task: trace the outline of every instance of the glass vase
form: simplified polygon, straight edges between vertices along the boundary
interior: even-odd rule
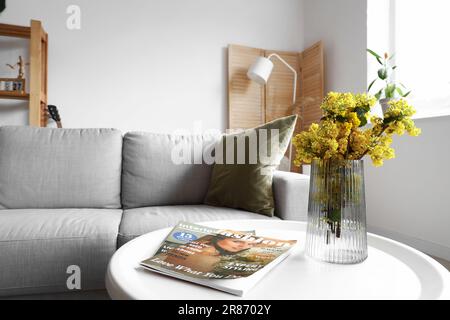
[[[314,160],[311,165],[307,232],[306,243],[306,254],[316,259],[332,263],[346,264],[359,263],[367,258],[366,208],[365,203],[364,171],[363,160]]]

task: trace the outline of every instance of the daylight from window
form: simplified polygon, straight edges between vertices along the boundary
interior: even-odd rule
[[[408,100],[417,110],[416,118],[422,118],[446,115],[450,115],[450,41],[446,41],[447,33],[450,29],[450,0],[368,0],[368,47],[380,54],[387,52],[395,54],[391,62],[397,66],[394,74],[390,75],[393,79],[407,88],[404,92],[411,90]],[[379,65],[373,56],[368,55],[368,83],[375,79]],[[383,85],[382,81],[377,81],[370,92],[375,94]]]

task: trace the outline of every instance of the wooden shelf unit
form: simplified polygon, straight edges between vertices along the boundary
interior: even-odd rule
[[[47,125],[47,105],[48,53],[48,35],[43,28],[41,22],[36,20],[31,20],[30,26],[20,26],[0,23],[0,36],[12,37],[29,39],[30,60],[29,73],[29,86],[28,93],[24,94],[13,92],[0,92],[0,99],[8,99],[29,100],[29,126],[44,127]]]
[[[7,99],[24,100],[29,100],[29,94],[27,93],[25,94],[13,92],[0,92],[0,99]]]

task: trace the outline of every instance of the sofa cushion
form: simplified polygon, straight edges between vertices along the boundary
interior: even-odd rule
[[[124,210],[123,216],[119,231],[118,242],[119,247],[129,241],[143,234],[162,228],[174,226],[180,221],[197,222],[219,220],[259,219],[269,219],[280,220],[276,217],[268,217],[250,212],[227,208],[215,207],[204,205],[186,205],[182,206],[164,206],[148,207]]]
[[[204,203],[208,205],[240,209],[262,214],[270,217],[274,216],[275,206],[273,195],[273,173],[279,165],[287,149],[293,133],[297,119],[297,114],[277,119],[252,129],[248,129],[238,133],[224,135],[217,149],[217,157],[212,171],[211,180]]]
[[[117,242],[117,234],[122,214],[122,210],[102,209],[17,209],[15,210],[0,210],[0,296],[22,295],[26,294],[69,291],[66,285],[67,278],[71,275],[66,273],[68,266],[73,265],[79,266],[81,270],[81,290],[104,288],[104,277],[109,260],[115,251]]]
[[[19,127],[0,127],[0,209],[43,208],[120,208],[120,186],[122,143],[122,137],[119,131],[112,129],[62,129]]]
[[[132,208],[150,206],[186,204],[202,204],[207,191],[212,168],[210,164],[214,161],[203,161],[202,153],[213,150],[214,146],[220,135],[175,135],[132,132],[125,135],[123,149],[122,194],[122,203],[125,208]]]

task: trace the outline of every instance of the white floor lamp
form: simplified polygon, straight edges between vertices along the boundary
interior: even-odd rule
[[[258,57],[253,63],[250,67],[247,73],[248,78],[262,85],[266,85],[269,78],[272,72],[274,66],[272,61],[270,59],[275,56],[278,59],[287,67],[294,73],[293,89],[293,93],[292,104],[295,105],[296,100],[297,78],[297,74],[296,70],[277,54],[273,53],[266,57]],[[292,144],[290,141],[289,152],[289,171],[291,171],[292,155]]]

